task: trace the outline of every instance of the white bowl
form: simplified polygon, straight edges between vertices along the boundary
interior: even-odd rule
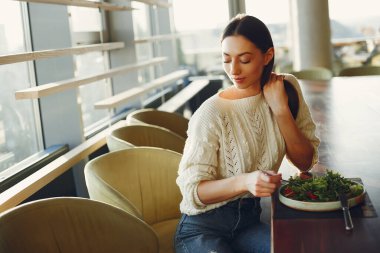
[[[300,201],[292,199],[286,197],[281,194],[283,188],[287,186],[288,185],[284,185],[280,187],[279,194],[279,198],[280,202],[287,206],[298,210],[307,211],[318,211],[316,212],[332,211],[341,209],[341,205],[340,201],[320,202],[314,202]],[[348,199],[349,207],[352,207],[357,205],[361,203],[364,199],[365,194],[365,190],[363,186],[363,192],[359,195],[355,197]]]

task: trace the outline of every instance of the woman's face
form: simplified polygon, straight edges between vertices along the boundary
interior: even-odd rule
[[[273,57],[273,48],[270,48],[265,54],[254,44],[243,36],[238,35],[236,36],[230,36],[225,38],[222,42],[223,64],[224,69],[236,88],[241,89],[253,88],[256,89],[260,88],[260,82],[263,70],[263,69],[270,61]]]

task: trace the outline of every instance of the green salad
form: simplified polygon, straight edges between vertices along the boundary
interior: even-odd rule
[[[319,177],[313,177],[306,179],[302,179],[298,176],[290,177],[289,182],[286,186],[282,188],[281,193],[285,197],[300,201],[323,202],[334,201],[338,201],[338,194],[342,193],[346,194],[347,198],[351,198],[359,195],[364,192],[363,186],[343,177],[338,173],[327,169],[327,173],[323,176]]]

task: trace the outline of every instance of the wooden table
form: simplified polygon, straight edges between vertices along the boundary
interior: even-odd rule
[[[364,77],[337,77],[328,82],[314,81],[300,81],[306,101],[309,105],[313,118],[317,125],[317,133],[321,141],[319,152],[320,156],[318,164],[312,170],[320,173],[327,168],[337,171],[345,177],[361,177],[378,216],[374,218],[353,218],[354,230],[348,233],[344,228],[344,218],[329,218],[317,219],[313,218],[297,219],[281,219],[273,218],[274,209],[272,213],[272,253],[296,253],[301,252],[314,253],[371,253],[380,252],[380,76],[368,76]],[[290,167],[287,163],[283,163],[281,170],[285,179],[296,171]],[[272,207],[276,206],[272,202]]]

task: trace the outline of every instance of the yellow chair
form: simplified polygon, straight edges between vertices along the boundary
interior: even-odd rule
[[[313,67],[313,68],[290,72],[299,79],[312,80],[317,80],[315,81],[322,80],[330,80],[333,76],[332,71],[328,69],[321,67]]]
[[[149,108],[147,109],[140,109],[128,114],[127,119],[127,123],[132,125],[133,124],[147,124],[154,125],[166,128],[179,135],[186,139],[187,137],[186,130],[187,132],[188,124],[189,120],[179,114],[156,110],[156,109]]]
[[[180,213],[179,206],[182,196],[176,182],[177,172],[179,164],[181,158],[181,154],[170,150],[148,147],[138,147],[131,149],[126,149],[108,153],[98,157],[88,162],[85,167],[85,178],[90,198],[108,203],[118,207],[132,214],[141,219],[151,226],[158,238],[160,247],[160,252],[174,252],[173,245],[174,233],[180,217]]]
[[[113,151],[141,146],[157,147],[172,150],[182,154],[185,143],[185,139],[167,129],[161,127],[150,125],[129,125],[113,130],[110,135],[106,137],[108,149],[111,151]]]
[[[354,67],[342,69],[339,74],[339,76],[361,76],[376,75],[380,75],[380,66],[362,66],[360,67]]]
[[[158,240],[153,230],[142,221],[118,208],[104,203],[88,199],[69,197],[62,197],[39,200],[20,205],[5,212],[0,215],[0,252],[17,253],[34,253],[38,252],[57,253],[103,253],[108,252],[119,253],[130,252],[137,253],[146,252],[153,253],[158,252]]]

